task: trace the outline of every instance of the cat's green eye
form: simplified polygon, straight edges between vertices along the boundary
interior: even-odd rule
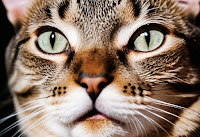
[[[144,31],[138,35],[134,41],[134,50],[144,52],[152,51],[156,49],[161,46],[164,40],[164,33],[163,35],[162,31],[151,29],[152,30],[148,30]]]
[[[60,53],[68,49],[69,48],[69,44],[67,39],[61,34],[57,32],[53,31],[46,31],[48,32],[44,32],[39,35],[38,40],[38,45],[41,50],[47,53],[53,54],[58,53]]]

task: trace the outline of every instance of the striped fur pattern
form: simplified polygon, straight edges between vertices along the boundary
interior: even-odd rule
[[[200,77],[199,73],[200,67],[200,29],[189,22],[183,13],[182,9],[177,3],[172,0],[105,0],[35,0],[27,13],[26,17],[8,46],[6,54],[7,69],[9,82],[8,84],[11,92],[12,93],[18,119],[19,131],[12,135],[25,135],[29,137],[138,137],[165,137],[200,136],[198,129],[200,125],[200,101],[199,97],[200,85]],[[134,50],[130,42],[140,29],[154,27],[162,29],[164,36],[164,41],[160,47],[155,50],[148,52],[139,52]],[[38,47],[38,38],[41,31],[58,30],[69,42],[69,49],[65,52],[57,54],[49,54],[42,51]],[[94,78],[98,77],[102,74],[110,81],[103,87],[95,98],[89,95],[87,91],[87,87],[77,82],[82,74]],[[9,128],[0,132],[2,136],[7,131]]]

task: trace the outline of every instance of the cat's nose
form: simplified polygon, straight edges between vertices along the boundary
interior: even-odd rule
[[[107,75],[103,74],[93,75],[92,76],[90,75],[84,74],[86,73],[81,73],[79,76],[78,80],[77,81],[82,87],[86,88],[87,91],[90,97],[93,101],[94,103],[96,99],[100,93],[112,80],[112,78]]]

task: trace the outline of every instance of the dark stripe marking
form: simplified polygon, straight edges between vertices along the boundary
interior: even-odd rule
[[[141,6],[139,2],[140,1],[137,1],[133,0],[135,1],[132,0],[134,11],[134,16],[137,17],[140,15],[141,10]]]
[[[20,41],[17,45],[16,48],[14,56],[12,61],[12,65],[16,60],[19,52],[19,47],[23,44],[27,42],[30,38],[31,37],[29,37],[25,39]]]
[[[118,6],[121,2],[121,0],[118,0]]]
[[[35,87],[33,87],[24,92],[20,93],[16,93],[17,96],[24,98],[26,98],[34,94],[32,93],[35,91]]]
[[[68,55],[68,58],[65,64],[65,65],[68,69],[70,65],[72,60],[73,60],[75,52],[73,51],[69,53],[71,54]]]
[[[148,13],[146,14],[151,14],[155,12],[156,10],[156,8],[152,5],[151,4],[148,8]]]
[[[61,18],[65,18],[65,12],[69,5],[69,2],[67,1],[63,2],[62,2],[59,7],[59,15]]]
[[[119,58],[120,62],[121,62],[126,66],[128,66],[128,60],[126,58],[126,53],[127,55],[128,51],[118,51],[117,54]]]
[[[52,19],[52,16],[51,11],[48,6],[44,9],[44,10],[47,16],[51,19]]]

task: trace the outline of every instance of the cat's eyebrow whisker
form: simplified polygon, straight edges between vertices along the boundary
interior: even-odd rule
[[[59,8],[59,5],[57,3],[56,4],[54,0],[53,3],[52,3],[48,1],[45,2],[47,2],[55,8]]]
[[[30,125],[30,127],[23,131],[18,137],[20,137],[24,135],[24,133],[28,132],[29,131],[35,127],[42,123],[46,120],[47,120],[46,115],[42,116],[41,118],[37,119],[37,121]],[[13,137],[19,133],[19,132],[23,130],[24,127],[20,128],[12,137]]]
[[[154,7],[154,8],[147,9],[147,12],[151,12],[149,11],[160,9],[158,7]]]
[[[43,108],[45,107],[42,107],[36,110],[30,114],[22,118],[9,126],[4,129],[0,132],[0,136],[1,136],[11,130],[16,127],[20,124],[20,122],[26,121],[42,113],[43,112],[44,112]]]
[[[18,112],[15,112],[6,117],[5,117],[1,119],[0,120],[0,124],[1,124],[11,118],[18,115],[19,114],[26,112],[26,111],[34,109],[42,106],[43,105],[38,105],[34,106],[31,106],[33,107],[27,106],[24,108],[26,109],[22,108],[24,109]]]
[[[159,127],[170,137],[170,134],[159,124],[154,120],[153,119],[138,111],[135,111],[146,119],[153,125],[152,123],[153,123]],[[158,136],[159,134],[159,132],[155,126],[154,126],[156,129]]]

